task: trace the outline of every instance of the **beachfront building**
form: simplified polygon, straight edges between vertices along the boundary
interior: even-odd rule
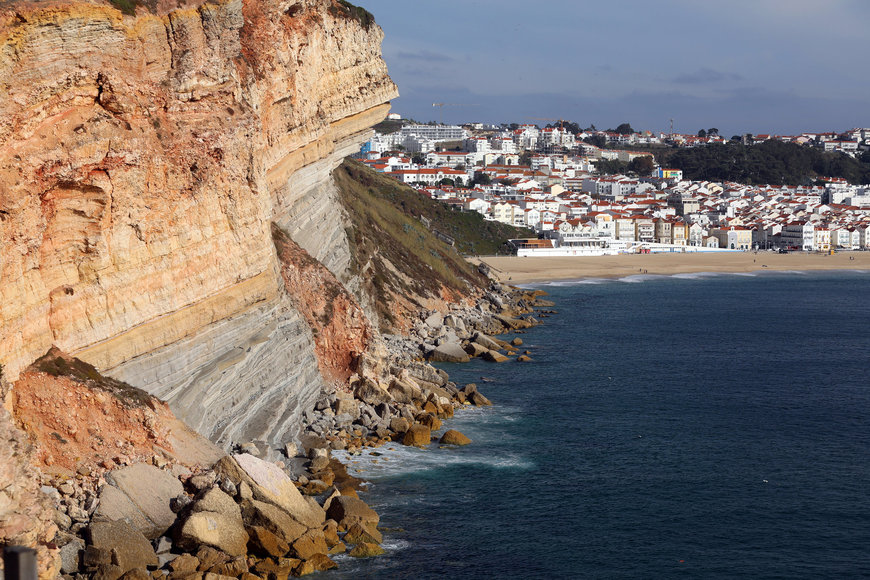
[[[710,231],[711,236],[716,237],[719,242],[719,247],[734,250],[748,250],[752,248],[752,232],[748,228],[737,226],[731,226],[727,228],[715,228]]]
[[[788,249],[794,249],[806,251],[811,251],[816,249],[815,244],[814,225],[809,221],[791,223],[783,227],[780,235],[781,247]]]

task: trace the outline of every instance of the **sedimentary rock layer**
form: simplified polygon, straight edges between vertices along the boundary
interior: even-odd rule
[[[169,401],[178,414],[216,440],[284,437],[298,421],[298,405],[314,397],[322,381],[317,371],[313,336],[284,289],[271,235],[271,222],[277,222],[344,282],[350,256],[340,215],[324,177],[388,110],[387,102],[397,94],[380,56],[381,29],[353,17],[341,4],[330,0],[235,0],[157,4],[153,12],[139,6],[135,16],[123,14],[108,3],[62,0],[47,2],[6,2],[0,10],[0,325],[0,361],[9,380],[54,345]]]

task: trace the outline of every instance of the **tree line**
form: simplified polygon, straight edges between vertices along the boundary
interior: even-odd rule
[[[854,184],[870,184],[870,151],[865,151],[858,159],[839,152],[825,152],[817,148],[772,140],[752,145],[733,141],[690,148],[662,150],[654,152],[661,166],[683,170],[684,178],[691,180],[730,181],[758,185],[811,185],[826,177],[840,177]]]

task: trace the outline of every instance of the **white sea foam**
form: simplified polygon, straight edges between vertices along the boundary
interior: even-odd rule
[[[351,475],[376,482],[378,479],[428,471],[454,465],[479,465],[502,469],[531,469],[535,464],[529,459],[517,454],[497,456],[475,452],[470,448],[440,448],[436,442],[426,448],[407,447],[400,444],[394,444],[376,449],[367,450],[358,455],[350,455],[342,450],[333,452],[334,457],[346,465]]]
[[[627,283],[641,283],[649,281],[663,278],[663,276],[656,275],[642,274],[636,274],[617,279],[617,281]]]
[[[683,280],[697,280],[719,276],[721,273],[713,272],[695,272],[691,273],[681,273],[675,274],[670,277]]]

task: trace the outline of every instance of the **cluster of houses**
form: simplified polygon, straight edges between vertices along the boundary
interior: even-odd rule
[[[870,249],[870,186],[857,186],[832,177],[822,186],[750,186],[743,184],[684,180],[681,171],[657,167],[649,177],[603,176],[595,173],[595,164],[602,159],[630,160],[650,153],[596,148],[557,128],[538,130],[523,126],[506,135],[497,132],[487,137],[452,132],[466,144],[463,151],[430,151],[416,153],[417,164],[400,152],[384,154],[372,149],[360,156],[370,167],[416,187],[420,193],[464,211],[478,211],[487,219],[533,230],[538,237],[521,242],[528,249],[575,254],[630,251],[673,251],[777,249],[811,251]],[[526,156],[527,165],[519,165],[520,151],[540,150],[541,141],[574,147],[575,153],[537,153]]]
[[[515,164],[521,151],[576,154],[600,159],[604,151],[587,141],[605,144],[608,150],[631,146],[670,145],[680,147],[695,147],[728,141],[712,128],[710,133],[702,130],[697,134],[638,132],[623,133],[588,129],[575,133],[562,126],[540,128],[533,124],[498,126],[477,124],[465,126],[434,124],[408,124],[392,134],[376,134],[366,146],[366,151],[382,154],[399,149],[412,154],[433,152],[444,142],[461,142],[466,152],[476,154],[472,158],[473,162]],[[838,151],[854,157],[870,147],[870,128],[856,128],[841,132],[805,132],[798,135],[747,134],[740,137],[745,144],[755,144],[771,140],[817,147],[826,151]]]

